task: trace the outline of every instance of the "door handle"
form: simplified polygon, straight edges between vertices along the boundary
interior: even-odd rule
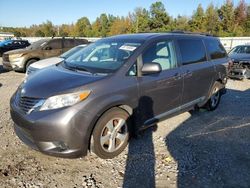
[[[189,70],[188,70],[182,75],[185,77],[191,77],[192,76],[192,72]]]
[[[180,80],[181,78],[181,74],[180,73],[176,73],[174,76],[174,80]]]

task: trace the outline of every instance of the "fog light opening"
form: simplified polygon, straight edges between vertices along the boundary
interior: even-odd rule
[[[53,143],[56,147],[58,149],[61,151],[65,151],[68,150],[68,146],[63,142],[61,141],[57,141],[59,142],[53,142]]]

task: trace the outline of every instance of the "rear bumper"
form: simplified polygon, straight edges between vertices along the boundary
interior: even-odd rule
[[[54,110],[39,112],[33,112],[30,114],[23,114],[15,104],[12,97],[11,102],[11,116],[15,124],[14,127],[17,136],[27,145],[34,149],[46,154],[58,157],[69,158],[75,158],[87,155],[88,150],[89,146],[89,141],[90,135],[89,128],[92,116],[86,112],[78,112],[71,108],[67,108],[58,110]]]

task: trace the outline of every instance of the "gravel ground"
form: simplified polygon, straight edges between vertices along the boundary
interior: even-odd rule
[[[187,112],[167,120],[158,124],[158,126],[145,131],[136,139],[132,139],[129,145],[125,151],[117,157],[111,160],[104,160],[97,158],[93,153],[85,158],[73,159],[63,159],[47,156],[32,150],[20,142],[13,131],[13,123],[10,117],[9,110],[9,100],[11,96],[20,83],[24,78],[24,74],[13,72],[4,72],[0,62],[0,187],[63,187],[67,188],[74,187],[196,187],[250,187],[250,88],[250,80],[240,81],[235,81],[229,80],[227,87],[229,92],[224,96],[218,109],[213,112],[208,112],[204,110],[191,113]]]

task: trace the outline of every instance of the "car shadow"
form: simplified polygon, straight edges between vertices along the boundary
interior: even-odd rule
[[[2,84],[0,82],[0,87],[2,87]]]
[[[143,117],[138,120],[132,117],[132,120],[129,120],[132,126],[130,126],[130,135],[133,135],[129,143],[125,171],[123,183],[123,188],[134,187],[143,187],[147,188],[147,187],[151,188],[155,187],[155,156],[152,132],[157,130],[157,125],[150,126],[146,129],[141,129],[142,127],[134,125],[142,125]],[[139,108],[140,114],[146,114],[150,117],[154,117],[153,106],[153,102],[151,98],[146,96],[142,96],[139,100],[138,108],[134,110],[134,113],[137,113]],[[146,108],[144,107],[146,103]]]
[[[6,70],[3,68],[3,65],[0,65],[0,74],[3,73],[10,72]]]
[[[196,187],[250,187],[250,102],[250,89],[246,90],[247,91],[228,90],[228,94],[222,97],[220,106],[214,112],[200,111],[192,113],[190,118],[188,119],[167,135],[166,139],[165,139],[167,147],[172,156],[178,164],[178,172],[177,187]]]

